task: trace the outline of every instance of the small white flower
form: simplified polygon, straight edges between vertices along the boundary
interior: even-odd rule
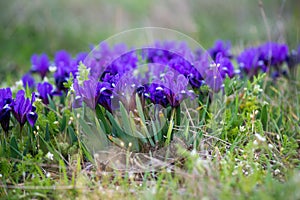
[[[46,175],[47,178],[50,178],[51,177],[51,173],[49,172],[47,172]]]
[[[23,83],[22,80],[17,81],[15,84],[17,87],[23,87]]]
[[[269,104],[266,100],[265,102],[264,100],[263,105],[269,105]]]
[[[280,140],[280,137],[278,133],[276,136],[277,140]]]
[[[80,113],[76,113],[78,114],[76,116],[78,120],[80,117]]]
[[[54,121],[53,123],[54,125],[58,125],[60,123],[58,121]]]
[[[258,92],[256,93],[261,92],[264,90],[260,88],[260,85],[255,85],[254,88],[254,92]]]
[[[2,178],[2,176],[4,175],[0,174],[0,178]]]
[[[277,168],[274,172],[275,175],[278,175],[281,171],[278,169]]]
[[[192,155],[190,156],[194,156],[198,154],[197,153],[196,149],[193,149],[190,154]]]
[[[54,73],[57,69],[57,67],[55,66],[50,66],[49,69],[50,72]]]
[[[43,80],[43,82],[49,82],[48,78],[46,77],[44,77]]]
[[[272,144],[269,143],[268,146],[271,150],[272,149],[274,148]]]
[[[258,144],[257,140],[254,140],[253,145],[257,146]]]
[[[169,173],[173,172],[172,171],[171,168],[167,168],[166,172]]]
[[[49,151],[46,155],[46,158],[50,160],[53,160],[53,156],[55,156],[50,152]]]
[[[245,126],[240,126],[240,132],[242,132],[246,131],[246,130]]]
[[[128,171],[128,175],[129,179],[134,179],[134,173],[130,171],[129,173]]]
[[[258,140],[261,142],[265,142],[266,140],[266,138],[257,133],[255,133],[255,136],[257,139]]]

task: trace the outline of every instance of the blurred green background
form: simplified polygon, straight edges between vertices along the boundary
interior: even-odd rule
[[[211,46],[216,39],[230,40],[237,51],[242,47],[268,40],[268,28],[272,40],[286,42],[293,48],[299,44],[300,28],[300,0],[262,0],[264,10],[266,17],[267,27],[257,0],[191,0],[187,1],[179,0],[151,0],[147,1],[139,0],[113,0],[109,1],[101,0],[75,0],[71,1],[61,0],[53,0],[49,1],[35,0],[30,1],[18,0],[7,1],[1,0],[0,5],[0,45],[0,80],[9,77],[13,80],[18,80],[22,74],[30,68],[30,58],[33,53],[40,53],[44,52],[53,57],[54,52],[63,48],[74,54],[80,51],[89,51],[89,44],[97,44],[108,37],[121,31],[143,26],[156,26],[174,29],[182,32],[192,37],[201,43],[204,48]]]

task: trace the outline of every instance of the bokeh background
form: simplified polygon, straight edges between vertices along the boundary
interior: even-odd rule
[[[236,51],[243,47],[256,44],[270,39],[275,41],[286,42],[294,49],[299,43],[300,31],[300,0],[262,0],[262,7],[259,6],[259,1],[253,0],[153,0],[146,1],[142,0],[74,0],[70,1],[64,0],[53,0],[49,1],[37,0],[26,1],[22,0],[14,0],[8,1],[0,0],[0,80],[18,80],[22,74],[30,68],[30,58],[33,53],[46,53],[52,58],[56,50],[65,49],[74,54],[80,51],[89,51],[89,45],[98,43],[110,36],[119,32],[137,27],[156,26],[174,29],[184,33],[195,39],[206,48],[212,45],[216,39],[230,40]],[[264,19],[262,12],[266,15]]]

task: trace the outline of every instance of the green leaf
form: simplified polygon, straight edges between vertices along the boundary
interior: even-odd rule
[[[266,132],[267,128],[268,119],[268,115],[267,111],[268,113],[267,105],[264,105],[262,108],[261,113],[261,117],[260,115],[261,122],[263,126],[263,128]]]
[[[72,145],[76,142],[77,142],[78,139],[77,138],[76,134],[74,130],[70,125],[68,128],[69,137]]]
[[[145,118],[141,102],[140,103],[140,99],[138,95],[137,93],[135,99],[136,97],[136,105],[139,116],[144,124],[146,124],[145,119]]]
[[[101,122],[100,124],[103,124],[102,127],[105,131],[105,133],[109,133],[111,132],[111,128],[105,117],[105,113],[100,105],[97,105],[96,108],[96,114],[97,118],[99,118]]]
[[[50,141],[50,136],[49,129],[49,125],[47,122],[46,126],[45,135],[45,141],[48,141],[46,142]]]
[[[111,113],[107,111],[108,112],[106,112],[109,119],[112,124],[113,129],[117,131],[115,132],[117,135],[118,136],[122,136],[123,134],[123,132],[119,125],[116,121]]]
[[[13,158],[18,158],[22,157],[22,154],[19,150],[17,142],[15,136],[13,136],[11,137],[10,146],[10,156]]]
[[[60,132],[63,132],[65,130],[67,122],[67,119],[65,115],[63,115],[60,125]]]
[[[131,128],[129,118],[130,116],[128,114],[126,109],[121,102],[119,102],[120,104],[120,109],[122,120],[123,125],[123,129],[125,132],[126,133],[130,135],[134,134],[133,133],[133,132]]]
[[[48,94],[49,107],[53,110],[56,111],[56,106],[54,102],[50,97]]]

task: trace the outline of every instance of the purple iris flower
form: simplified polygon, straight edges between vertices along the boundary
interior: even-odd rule
[[[43,53],[44,54],[38,55],[36,54],[32,55],[31,60],[32,65],[31,70],[31,72],[39,73],[42,79],[45,77],[49,69],[50,63],[47,55]]]
[[[29,88],[34,88],[35,86],[35,80],[30,73],[25,73],[27,74],[23,75],[22,80],[23,86],[26,88],[27,85]]]
[[[39,93],[38,97],[42,100],[43,103],[47,105],[48,103],[49,105],[49,98],[52,98],[54,93],[53,92],[53,87],[50,83],[46,82],[42,83],[38,83],[37,87],[38,95]]]
[[[105,82],[101,82],[100,84],[99,82],[99,95],[100,93],[97,103],[104,107],[104,108],[110,112],[112,112],[112,104],[111,100],[113,92],[113,90],[110,83]]]
[[[267,66],[270,65],[274,66],[278,66],[282,64],[287,59],[288,55],[288,46],[284,44],[280,44],[275,42],[267,42],[259,47],[260,53],[260,60],[263,60]]]
[[[260,52],[258,48],[250,47],[252,48],[246,48],[237,58],[237,60],[240,70],[247,74],[250,77],[257,75],[260,70],[266,72],[267,68],[267,67],[261,59],[260,61]]]
[[[35,112],[36,108],[33,105],[34,100],[35,102],[35,95],[36,94],[32,93],[32,97],[30,101],[30,99],[25,97],[25,91],[23,90],[19,90],[16,95],[16,97],[14,101],[13,102],[13,109],[12,111],[15,117],[20,124],[21,127],[23,127],[27,120],[32,127],[33,127],[38,117],[38,116]]]
[[[294,50],[294,49],[291,51],[287,58],[287,63],[290,69],[294,68],[294,67],[300,63],[300,47],[299,45],[298,50]]]
[[[225,78],[227,73],[229,78],[233,78],[234,74],[235,75],[234,71],[234,67],[231,61],[228,57],[224,57],[222,53],[218,53],[216,57],[216,61],[215,61],[218,67],[220,73],[223,79],[224,78]]]
[[[168,90],[168,88],[165,88],[163,85],[155,83],[150,83],[152,84],[146,85],[144,86],[139,88],[139,89],[143,94],[144,97],[151,100],[151,102],[155,104],[159,104],[163,106],[163,107],[167,107],[169,104],[168,100],[165,93],[165,90]]]
[[[10,113],[12,109],[11,107],[12,99],[12,93],[10,88],[4,88],[0,89],[0,121],[2,128],[5,132],[8,132],[9,126],[10,117]]]
[[[165,106],[167,105],[166,102],[172,107],[178,107],[183,100],[188,97],[189,97],[193,98],[194,94],[189,90],[188,89],[188,83],[189,83],[188,79],[183,76],[182,74],[176,75],[171,71],[168,71],[163,78],[163,81],[159,80],[155,80],[150,86],[148,90],[150,94],[150,99],[155,103]]]
[[[96,107],[98,103],[104,107],[108,110],[111,111],[110,104],[110,97],[112,93],[111,86],[111,84],[103,82],[101,83],[96,80],[96,79],[92,78],[88,80],[85,80],[82,84],[82,85],[79,84],[77,79],[75,79],[73,87],[74,87],[75,92],[76,96],[73,105],[75,108],[80,107],[82,106],[82,102],[83,102],[89,107],[94,110]]]
[[[212,48],[211,47],[208,51],[213,60],[215,60],[217,56],[218,53],[221,53],[223,57],[227,57],[230,58],[232,57],[231,50],[231,45],[229,41],[227,41],[217,40]]]
[[[228,72],[223,69],[223,73],[221,70],[222,70],[221,64],[219,62],[218,64],[213,61],[210,60],[209,57],[208,53],[204,53],[198,61],[194,63],[195,68],[198,70],[203,78],[203,84],[205,84],[209,86],[213,91],[218,92],[221,88],[223,83],[223,79],[222,74],[222,72],[225,76],[226,74]],[[220,61],[221,57],[217,59]],[[222,56],[222,54],[218,54],[221,56]],[[227,63],[225,62],[224,62],[225,64]]]
[[[72,70],[71,65],[71,56],[68,52],[64,50],[59,50],[61,51],[56,52],[54,61],[57,68],[57,69],[54,75],[56,85],[59,90],[64,91],[67,89],[64,87],[64,83],[68,81],[69,75]]]

